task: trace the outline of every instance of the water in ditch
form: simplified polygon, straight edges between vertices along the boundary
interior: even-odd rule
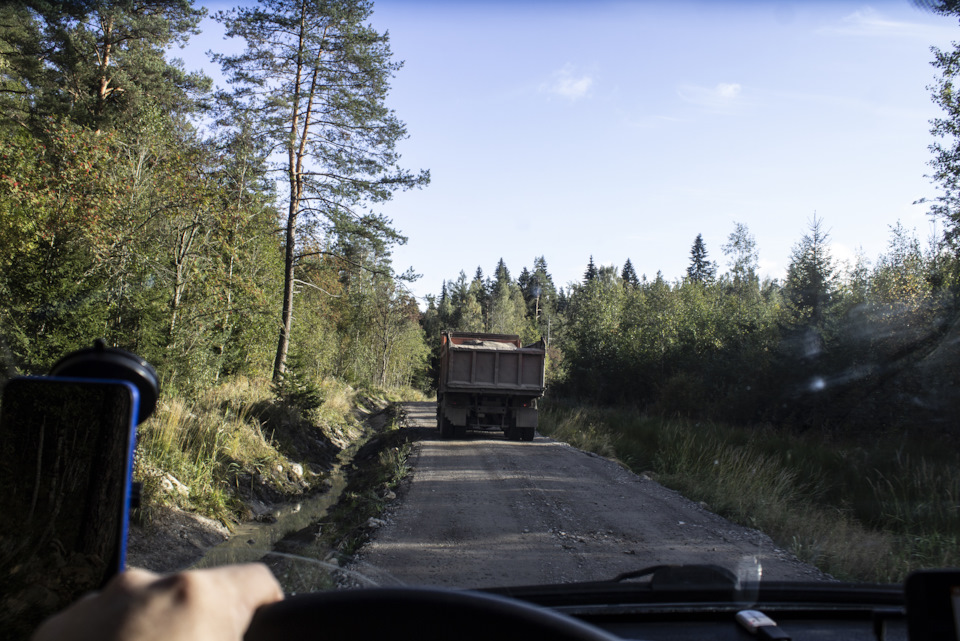
[[[287,595],[339,588],[382,585],[398,585],[399,581],[381,570],[337,553],[318,544],[294,545],[295,555],[282,550],[291,546],[276,544],[288,535],[315,526],[319,535],[319,522],[340,499],[347,484],[347,470],[359,449],[367,442],[368,438],[352,444],[338,455],[337,461],[325,482],[329,486],[325,492],[298,501],[280,505],[272,515],[276,520],[270,523],[250,522],[238,526],[231,538],[209,549],[193,567],[211,567],[234,563],[261,561],[267,564],[278,580]]]
[[[337,461],[324,482],[327,487],[323,492],[288,503],[278,505],[271,514],[274,520],[267,522],[250,521],[237,526],[229,539],[207,550],[193,566],[198,568],[219,566],[232,563],[242,563],[262,560],[268,555],[275,556],[274,546],[288,534],[302,530],[318,522],[339,500],[347,482],[346,469],[362,442],[353,444],[338,455]],[[305,563],[317,559],[303,559]]]

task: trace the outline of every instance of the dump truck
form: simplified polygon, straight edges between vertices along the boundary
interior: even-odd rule
[[[437,398],[437,423],[442,438],[463,438],[468,430],[502,430],[508,439],[530,441],[534,438],[538,420],[537,402],[544,392],[545,345],[542,339],[533,345],[522,346],[520,337],[516,335],[458,332],[448,331],[441,332],[440,365]]]

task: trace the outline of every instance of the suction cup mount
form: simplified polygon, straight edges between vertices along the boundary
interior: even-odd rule
[[[97,339],[92,347],[71,352],[59,360],[50,370],[50,376],[123,380],[131,383],[138,389],[140,397],[140,406],[136,424],[143,423],[155,410],[159,394],[159,382],[157,372],[147,361],[132,353],[122,349],[107,347],[102,339]]]

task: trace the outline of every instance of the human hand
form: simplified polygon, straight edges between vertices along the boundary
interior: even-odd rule
[[[88,596],[46,621],[34,634],[33,641],[70,641],[101,640],[132,641],[241,640],[257,607],[283,599],[282,589],[265,565],[256,563],[190,571],[163,576],[145,570],[131,569],[113,578],[102,591]]]

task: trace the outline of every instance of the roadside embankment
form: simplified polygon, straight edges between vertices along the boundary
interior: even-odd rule
[[[206,551],[238,534],[261,543],[261,538],[277,540],[298,524],[285,524],[288,516],[299,513],[299,519],[317,518],[327,507],[320,498],[337,488],[339,469],[348,462],[361,443],[385,424],[393,394],[355,390],[333,379],[310,385],[307,394],[285,396],[266,380],[239,378],[220,384],[196,399],[164,398],[155,417],[141,426],[135,464],[135,480],[143,484],[142,507],[133,514],[129,539],[128,564],[158,571],[176,570],[194,564]],[[259,529],[274,531],[264,538],[254,533]]]

